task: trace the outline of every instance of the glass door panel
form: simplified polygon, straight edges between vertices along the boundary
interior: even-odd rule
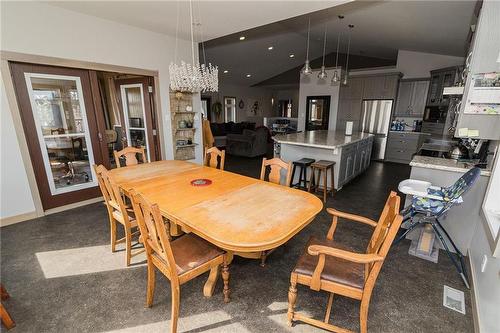
[[[79,77],[33,73],[24,73],[38,138],[51,195],[55,195],[97,186],[96,178],[91,167],[94,163],[94,157],[91,143],[86,111],[83,101],[83,94],[82,85]]]
[[[120,85],[120,89],[123,113],[124,113],[126,137],[129,146],[131,146],[145,149],[148,161],[151,161],[148,135],[148,131],[146,117],[146,110],[144,100],[143,84],[128,84],[126,85]]]

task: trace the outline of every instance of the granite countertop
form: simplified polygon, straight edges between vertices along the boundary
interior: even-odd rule
[[[284,135],[277,135],[273,137],[273,140],[281,144],[286,144],[330,149],[334,149],[369,138],[373,134],[359,132],[355,132],[350,136],[345,135],[344,131],[315,130],[317,131],[309,131]]]
[[[473,164],[464,162],[459,162],[455,160],[451,159],[442,158],[425,156],[415,156],[411,162],[410,161],[410,166],[414,167],[418,167],[439,170],[451,171],[455,172],[464,173],[473,167]],[[481,169],[481,175],[486,176],[491,176],[491,170],[487,169]]]
[[[393,133],[397,133],[395,134],[400,133],[408,134],[423,135],[430,135],[430,133],[421,132],[411,131],[399,131],[391,130],[388,132]]]

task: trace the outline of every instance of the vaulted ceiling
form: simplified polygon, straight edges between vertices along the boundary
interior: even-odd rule
[[[476,1],[356,1],[248,30],[207,41],[204,46],[207,60],[218,65],[221,73],[221,82],[248,85],[253,85],[303,64],[306,56],[307,27],[309,18],[311,22],[310,58],[314,59],[322,56],[325,24],[327,28],[327,38],[326,53],[336,52],[337,38],[341,34],[340,52],[346,52],[347,44],[348,24],[353,24],[350,52],[355,55],[382,59],[395,65],[398,49],[457,56],[464,56],[466,41],[468,37]],[[332,65],[332,54],[327,59],[328,65]],[[337,15],[344,15],[344,19],[340,20]],[[246,37],[241,41],[240,36]],[[272,46],[272,50],[267,49]]]

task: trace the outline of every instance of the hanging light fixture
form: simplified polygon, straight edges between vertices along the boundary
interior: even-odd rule
[[[193,14],[192,1],[190,0],[189,3],[191,32],[191,48],[192,62],[190,65],[182,60],[180,66],[174,62],[171,63],[169,67],[170,81],[170,88],[175,91],[195,93],[200,92],[218,92],[218,67],[211,64],[206,65],[205,63],[200,64],[199,61],[195,61],[195,55],[194,48],[195,46],[193,25],[195,25],[193,18]],[[176,36],[176,55],[177,53],[177,33],[178,27],[177,25]],[[179,10],[177,13],[177,23],[179,19]],[[201,40],[202,45],[203,47],[203,40]]]
[[[319,71],[318,77],[319,79],[323,79],[327,78],[327,75],[325,67],[325,54],[326,50],[327,34],[327,23],[325,23],[324,38],[323,49],[323,53],[322,64],[320,72]]]
[[[337,44],[336,56],[335,69],[332,79],[332,84],[336,84],[340,81],[340,77],[338,73],[338,63],[339,51],[341,35],[340,31],[339,29]],[[338,16],[338,17],[340,21],[341,20],[345,17],[341,15]]]
[[[346,61],[346,66],[344,78],[343,83],[345,85],[347,85],[348,79],[348,73],[349,55],[350,49],[351,35],[351,31],[354,27],[354,25],[350,24],[348,25],[349,29],[348,38],[348,43]]]
[[[307,42],[306,57],[306,58],[304,66],[301,71],[302,74],[306,75],[310,75],[312,72],[312,70],[309,63],[309,51],[310,33],[310,19],[309,17],[308,24]]]

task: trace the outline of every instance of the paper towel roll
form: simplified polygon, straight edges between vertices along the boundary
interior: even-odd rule
[[[345,135],[351,136],[349,135],[352,135],[353,123],[352,121],[348,121],[346,122]]]

